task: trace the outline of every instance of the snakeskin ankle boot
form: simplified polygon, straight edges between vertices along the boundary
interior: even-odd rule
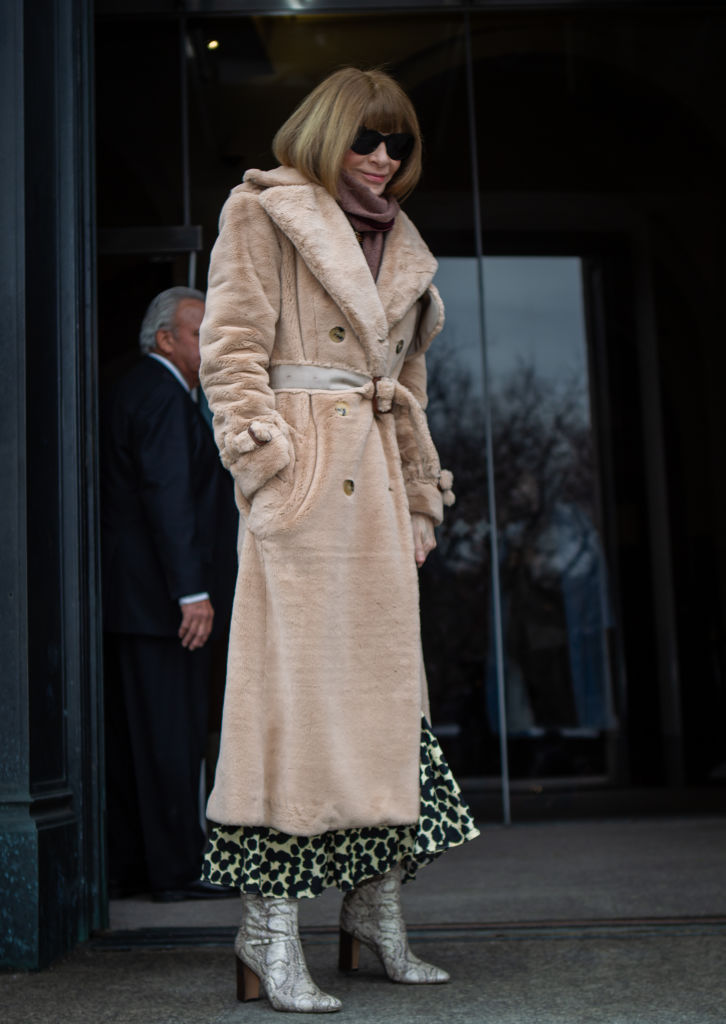
[[[412,984],[440,984],[450,980],[447,972],[416,957],[409,948],[400,902],[401,868],[397,866],[391,872],[363,884],[345,896],[341,910],[339,966],[341,970],[358,970],[359,944],[363,943],[379,957],[389,978],[396,982]]]
[[[339,1011],[342,1005],[338,999],[323,992],[315,985],[308,971],[298,933],[298,904],[296,900],[271,898],[243,894],[243,919],[234,943],[237,969],[237,997],[241,1002],[259,998],[261,985],[274,1010],[307,1013],[325,1013]]]

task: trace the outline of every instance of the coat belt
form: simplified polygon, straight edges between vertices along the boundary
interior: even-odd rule
[[[371,400],[375,414],[384,414],[392,411],[393,406],[399,406],[407,413],[419,451],[423,476],[429,479],[443,491],[445,504],[452,504],[454,499],[451,490],[453,479],[449,471],[441,470],[438,454],[432,440],[424,411],[413,393],[393,377],[375,377],[349,370],[312,364],[278,364],[268,368],[270,387],[276,391],[293,390],[354,391]]]
[[[273,390],[350,390],[365,386],[372,379],[367,375],[343,369],[311,364],[278,364],[269,368],[269,381]]]

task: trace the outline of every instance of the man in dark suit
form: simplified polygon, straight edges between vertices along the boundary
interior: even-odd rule
[[[188,288],[172,288],[155,297],[147,310],[139,336],[143,358],[117,382],[103,406],[102,463],[102,556],[105,645],[109,873],[112,891],[122,895],[148,889],[159,902],[228,894],[199,879],[204,840],[200,819],[200,772],[205,749],[212,629],[229,615],[236,570],[236,518],[230,478],[220,463],[212,434],[195,401],[199,369],[199,329],[204,311],[204,294]]]

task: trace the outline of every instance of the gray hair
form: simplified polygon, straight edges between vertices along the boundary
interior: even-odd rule
[[[143,318],[139,336],[139,344],[142,352],[147,353],[155,347],[157,330],[171,330],[178,306],[184,299],[192,299],[205,302],[205,294],[197,289],[179,286],[170,288],[158,294],[150,303]]]

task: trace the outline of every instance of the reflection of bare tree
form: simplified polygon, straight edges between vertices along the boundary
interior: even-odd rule
[[[454,471],[456,504],[448,510],[444,522],[438,532],[437,539],[440,556],[459,571],[480,571],[487,558],[486,543],[489,525],[486,479],[486,450],[484,409],[481,392],[476,386],[477,379],[463,369],[459,363],[453,362],[435,349],[429,357],[428,415],[433,437],[440,455],[441,465]]]
[[[442,743],[453,768],[471,774],[496,770],[496,741],[486,743],[487,723],[484,688],[489,628],[489,523],[486,481],[484,409],[476,380],[448,357],[443,346],[429,355],[429,420],[442,465],[454,472],[456,504],[447,510],[444,522],[437,532],[437,548],[421,573],[421,607],[423,639],[434,724],[446,724],[459,731],[454,738],[442,737]]]
[[[564,381],[553,381],[537,373],[533,365],[522,362],[491,393],[492,439],[498,522],[501,528],[513,519],[520,519],[528,504],[530,516],[534,511],[530,504],[536,490],[537,511],[544,514],[557,502],[573,502],[590,511],[593,483],[593,456],[591,431],[583,396],[583,381],[578,375]],[[454,470],[457,501],[440,532],[439,544],[454,561],[468,562],[486,533],[489,518],[486,485],[486,445],[482,390],[475,388],[476,376],[444,357],[440,348],[429,356],[429,420],[443,465]],[[473,557],[471,569],[481,569],[481,557]]]
[[[485,415],[479,377],[449,359],[443,347],[433,350],[429,359],[429,419],[442,464],[454,472],[457,500],[438,532],[438,551],[422,581],[422,619],[435,716],[464,723],[473,715],[478,741],[467,753],[466,724],[462,725],[462,756],[466,770],[482,770],[481,736],[485,729],[484,686],[490,649],[490,546],[486,470]],[[533,365],[523,362],[491,390],[492,445],[504,592],[516,585],[522,571],[544,571],[544,564],[536,567],[533,554],[560,507],[577,505],[589,519],[592,515],[593,448],[582,377],[556,382],[538,373]]]
[[[573,502],[587,508],[591,504],[593,481],[593,457],[590,425],[583,399],[583,382],[577,375],[564,382],[553,381],[538,374],[532,365],[522,362],[491,396],[495,483],[500,524],[504,525],[513,518],[520,519],[526,502],[537,492],[537,512],[546,514],[558,502]],[[528,494],[522,494],[522,483],[531,482]]]

